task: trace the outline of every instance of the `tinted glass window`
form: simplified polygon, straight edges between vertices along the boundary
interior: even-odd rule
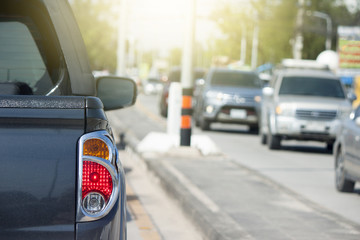
[[[230,71],[228,72],[224,71],[220,71],[218,72],[214,72],[212,77],[211,80],[211,84],[213,85],[232,86],[236,86],[254,88],[259,88],[260,86],[260,81],[256,74],[243,72]]]
[[[36,84],[41,80],[51,83],[50,77],[43,59],[34,39],[26,25],[20,22],[12,21],[6,21],[4,22],[0,22],[0,82],[22,82],[27,84],[32,88],[35,93],[38,89]]]
[[[295,95],[316,96],[327,97],[342,98],[346,98],[340,81],[329,79],[322,78],[304,77],[284,77],[281,84],[279,95]]]
[[[170,81],[168,82],[180,82],[180,80],[181,76],[180,71],[172,71],[169,76],[168,80]]]
[[[154,78],[150,78],[149,80],[148,78],[148,83],[161,83],[160,79]]]
[[[0,83],[18,83],[15,85],[28,85],[32,90],[33,94],[40,95],[46,95],[71,94],[71,90],[65,63],[55,31],[48,13],[48,11],[41,0],[1,0],[0,15]]]
[[[204,78],[205,73],[203,72],[205,71],[195,71],[194,74],[194,79],[192,80],[195,80]]]
[[[169,82],[180,82],[181,80],[181,71],[179,70],[175,70],[177,71],[172,71],[169,76],[168,78]],[[196,79],[200,79],[204,77],[204,71],[195,70],[193,75],[193,79],[191,80],[195,81]]]

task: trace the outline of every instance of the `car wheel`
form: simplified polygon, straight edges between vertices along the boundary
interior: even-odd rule
[[[202,119],[200,123],[200,127],[203,131],[210,130],[210,122],[208,120]]]
[[[260,125],[259,129],[260,137],[260,141],[262,145],[266,145],[267,143],[267,136],[263,131],[262,127]]]
[[[195,123],[195,126],[198,127],[200,126],[200,122],[199,119],[198,114],[196,114],[195,110],[193,113],[193,119]]]
[[[267,141],[269,149],[273,150],[278,149],[282,148],[281,147],[281,137],[276,135],[270,134],[270,132],[267,136]]]
[[[250,132],[257,133],[259,132],[259,127],[257,126],[250,126],[249,129]]]
[[[336,156],[335,173],[335,177],[336,189],[341,192],[353,192],[354,190],[354,188],[355,182],[350,180],[346,179],[345,174],[344,161],[344,157],[341,149],[340,148]]]
[[[261,140],[261,144],[264,145],[267,143],[267,136],[265,134],[261,133],[260,136]]]
[[[200,123],[198,119],[196,117],[194,120],[195,122],[195,126],[198,127],[200,126]]]
[[[327,143],[326,144],[326,149],[330,152],[334,151],[333,150],[333,147],[334,143],[333,142],[329,142]]]

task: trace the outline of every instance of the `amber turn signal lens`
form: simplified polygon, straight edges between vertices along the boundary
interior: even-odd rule
[[[103,141],[99,139],[89,139],[85,141],[83,147],[83,155],[86,156],[92,156],[102,158],[108,160],[109,160],[109,150],[107,144]]]

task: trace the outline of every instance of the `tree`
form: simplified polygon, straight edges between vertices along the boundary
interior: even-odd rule
[[[181,64],[182,53],[182,49],[180,48],[174,48],[170,50],[170,55],[169,53],[168,61],[170,66],[180,66]]]
[[[224,36],[222,39],[218,39],[212,40],[213,49],[213,53],[217,55],[225,55],[234,60],[239,59],[241,36],[245,35],[247,42],[247,64],[250,60],[252,36],[254,27],[258,24],[260,31],[259,35],[258,58],[258,65],[268,62],[278,63],[282,58],[292,58],[292,44],[294,40],[296,25],[296,18],[299,6],[297,0],[251,0],[251,5],[244,5],[244,2],[224,4],[213,13],[212,18],[217,24]],[[314,11],[324,12],[330,16],[332,20],[332,31],[333,49],[336,49],[336,30],[338,25],[352,25],[360,20],[359,5],[354,13],[350,12],[343,1],[335,0],[305,0],[304,12],[308,14],[304,14],[304,24],[301,30],[304,38],[303,43],[303,58],[315,59],[319,53],[325,49],[326,29],[326,22],[322,19],[317,18],[307,15]],[[243,31],[241,25],[245,26],[246,31]]]
[[[304,17],[304,27],[303,31],[304,39],[304,45],[303,58],[314,59],[318,56],[318,54],[325,50],[325,43],[327,34],[326,27],[326,23],[325,19],[317,17],[313,15],[314,12],[318,12],[327,14],[331,20],[332,24],[331,41],[332,39],[332,50],[336,50],[337,42],[337,27],[341,25],[347,25],[345,26],[353,25],[355,14],[350,12],[346,5],[344,1],[328,0],[319,0],[315,1],[311,1],[306,7],[306,13]]]
[[[253,30],[257,24],[260,30],[258,51],[259,49],[258,62],[260,64],[270,61],[275,62],[284,57],[290,57],[291,51],[291,45],[290,40],[293,35],[295,17],[296,15],[295,0],[280,1],[262,0],[253,0],[250,5],[246,6],[237,5],[239,6],[226,5],[213,13],[213,18],[217,23],[224,35],[223,39],[214,40],[215,49],[214,54],[226,55],[235,60],[240,58],[240,45],[241,39],[244,35],[247,42],[246,57],[246,63],[250,64]]]
[[[215,21],[218,26],[223,33],[225,37],[210,40],[209,44],[211,53],[215,56],[227,56],[232,59],[236,60],[240,58],[240,43],[242,35],[243,34],[241,24],[245,22],[245,15],[241,10],[237,9],[230,5],[224,5],[213,12],[211,17],[213,21]]]
[[[93,70],[101,70],[106,69],[112,72],[116,70],[116,61],[117,33],[116,24],[117,20],[116,15],[111,9],[116,9],[116,2],[113,0],[103,0],[99,1],[93,0],[74,0],[70,2],[84,40],[87,50],[89,56],[90,64]]]
[[[296,4],[297,0],[287,0],[283,1],[269,0],[261,0],[257,1],[253,0],[252,3],[254,8],[258,15],[260,32],[259,37],[259,64],[263,64],[267,62],[271,62],[275,63],[284,58],[288,58],[292,57],[292,41],[295,31],[295,21],[297,9]]]

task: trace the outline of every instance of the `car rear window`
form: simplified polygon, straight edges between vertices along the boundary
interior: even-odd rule
[[[148,81],[148,83],[161,83],[161,80],[156,78],[149,78]]]
[[[0,82],[22,82],[28,84],[36,93],[37,89],[36,83],[42,80],[51,83],[50,77],[43,59],[34,39],[33,38],[30,31],[26,25],[18,21],[2,21],[0,24]]]
[[[10,0],[2,0],[0,11],[0,83],[26,83],[32,90],[33,94],[38,95],[47,95],[52,93],[64,78],[66,69],[64,59],[52,24],[49,17],[46,9],[42,2],[38,0],[20,0],[16,1]]]
[[[168,79],[169,82],[180,82],[181,80],[181,71],[179,70],[175,70],[170,72]],[[196,70],[195,68],[193,75],[193,79],[191,80],[195,81],[196,79],[200,79],[204,77],[205,72],[201,70]]]
[[[345,98],[345,94],[340,81],[333,79],[322,78],[310,77],[284,77],[282,81],[281,86],[279,91],[279,95],[294,95],[317,96],[326,97],[341,98]]]
[[[211,79],[211,83],[212,85],[231,86],[255,88],[261,88],[260,81],[257,75],[253,73],[230,71],[229,72],[223,71],[217,71],[219,72],[214,72],[212,77]]]

